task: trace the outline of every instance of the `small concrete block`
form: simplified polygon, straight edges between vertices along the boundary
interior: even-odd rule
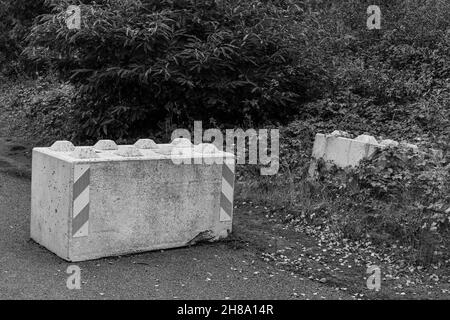
[[[189,139],[183,138],[176,138],[170,143],[174,146],[178,148],[183,147],[192,147],[192,143]]]
[[[118,150],[118,146],[117,145],[114,141],[110,140],[99,140],[94,146],[94,148],[98,150],[102,150],[106,151],[107,150]]]
[[[313,147],[312,156],[313,158],[317,159],[322,158],[325,154],[325,153],[327,142],[326,136],[323,134],[316,134],[316,135]]]
[[[91,147],[76,147],[74,151],[70,154],[71,157],[79,159],[87,159],[98,158],[98,156],[94,149]]]
[[[60,140],[53,143],[53,145],[49,148],[53,151],[60,152],[71,152],[75,150],[75,146],[72,143],[72,142],[64,140]]]
[[[322,159],[328,163],[332,163],[340,168],[353,167],[358,165],[361,160],[370,156],[376,151],[379,146],[375,139],[370,136],[360,136],[359,139],[351,139],[334,135],[329,135],[317,134],[314,144],[312,154],[313,162],[319,159]],[[309,172],[310,177],[314,176],[317,169],[315,165],[311,165]]]
[[[113,153],[115,154],[124,157],[140,157],[144,155],[139,151],[139,149],[134,146],[121,146],[118,150]]]
[[[395,147],[396,147],[400,144],[397,141],[389,139],[383,139],[385,140],[381,140],[379,144],[386,147],[392,146]]]
[[[333,131],[330,135],[333,136],[340,137],[351,138],[351,135],[348,133],[344,131],[338,130]]]
[[[137,148],[142,149],[157,149],[158,147],[158,145],[151,139],[140,139],[133,145]]]
[[[378,143],[374,136],[367,135],[359,135],[359,136],[354,139],[354,140],[359,141],[365,143],[373,144],[377,145]]]
[[[198,153],[205,154],[214,154],[220,152],[214,144],[206,143],[202,143],[194,146],[194,151]]]

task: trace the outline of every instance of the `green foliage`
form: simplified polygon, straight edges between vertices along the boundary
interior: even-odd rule
[[[330,210],[333,206],[333,217],[327,216],[325,221],[334,220],[333,226],[345,237],[353,239],[369,239],[384,246],[399,245],[405,248],[404,254],[408,254],[408,260],[416,263],[427,264],[445,260],[448,256],[450,229],[450,164],[444,158],[435,156],[430,152],[416,152],[410,149],[397,147],[384,149],[378,152],[371,158],[363,161],[357,169],[343,174],[339,170],[321,171],[320,185],[330,197],[328,204]]]
[[[0,135],[15,137],[19,137],[24,140],[30,141],[36,145],[50,145],[57,140],[71,140],[77,143],[75,139],[77,130],[76,109],[74,98],[76,93],[74,89],[70,84],[62,83],[50,77],[33,80],[20,79],[13,82],[0,82]]]
[[[27,58],[53,67],[78,87],[84,99],[80,102],[80,138],[107,136],[124,137],[150,134],[160,129],[192,124],[192,120],[202,120],[210,125],[235,126],[253,126],[282,123],[298,118],[315,124],[316,128],[329,128],[363,132],[370,128],[371,133],[399,139],[409,139],[418,136],[429,141],[439,148],[445,148],[449,130],[449,53],[450,4],[446,0],[426,1],[414,0],[342,1],[290,0],[214,1],[210,0],[160,1],[147,0],[109,1],[79,1],[82,8],[82,31],[67,30],[64,22],[65,10],[71,2],[60,0],[48,0],[53,9],[52,14],[42,16],[29,37],[30,45],[24,53]],[[366,6],[377,4],[382,8],[382,30],[366,29]]]
[[[224,124],[253,124],[286,119],[296,107],[294,102],[310,99],[313,81],[317,78],[311,70],[297,63],[293,50],[283,41],[286,32],[280,24],[288,10],[283,10],[271,3],[254,0],[246,2],[230,1],[217,2],[213,1],[114,1],[110,0],[101,5],[82,5],[82,29],[78,31],[68,30],[63,22],[65,1],[54,1],[54,14],[44,16],[34,28],[30,38],[33,47],[28,53],[39,48],[52,57],[52,61],[62,75],[77,85],[86,100],[80,107],[83,134],[87,136],[109,135],[115,137],[139,134],[163,121],[181,123],[196,120],[212,121]]]
[[[29,70],[32,66],[27,65],[26,62],[21,59],[20,55],[26,44],[25,39],[28,34],[35,17],[45,12],[44,0],[0,0],[0,73],[7,75],[17,75],[21,73],[25,70]]]
[[[449,21],[450,5],[449,1],[355,1],[350,0],[337,2],[320,1],[319,9],[307,16],[317,18],[317,29],[322,31],[317,34],[321,48],[315,51],[316,64],[327,71],[327,85],[320,98],[303,105],[298,118],[313,124],[320,131],[329,132],[337,129],[359,134],[366,132],[373,134],[400,140],[411,140],[419,138],[436,148],[448,149],[450,134],[450,89],[448,82],[450,71]],[[365,25],[365,10],[370,3],[380,5],[382,12],[382,21],[381,30],[366,30]]]
[[[442,192],[448,188],[448,169],[443,166],[445,160],[431,153],[424,153],[405,148],[387,148],[377,153],[369,160],[365,160],[359,169],[355,172],[360,186],[371,191],[370,196],[379,199],[384,199],[386,196],[392,199],[399,198],[408,201],[418,201],[424,204],[430,204],[442,199]]]

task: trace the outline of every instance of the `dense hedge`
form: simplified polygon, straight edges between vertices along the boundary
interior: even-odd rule
[[[444,0],[375,1],[281,0],[275,1],[197,0],[174,1],[132,0],[122,1],[108,0],[82,5],[83,26],[81,31],[67,30],[63,20],[68,1],[52,0],[53,13],[42,17],[31,33],[27,57],[47,61],[82,91],[84,99],[80,104],[80,134],[86,137],[111,136],[116,138],[146,134],[151,129],[172,128],[200,119],[214,126],[257,126],[269,123],[285,123],[295,118],[323,122],[325,127],[341,126],[348,130],[370,129],[378,133],[412,136],[423,135],[432,136],[443,145],[450,130],[448,121],[449,27],[450,4]],[[378,4],[382,9],[382,30],[366,29],[367,5]]]
[[[14,76],[22,73],[26,71],[29,72],[36,66],[27,65],[26,61],[21,60],[20,55],[26,45],[25,39],[29,33],[30,29],[35,18],[42,13],[46,12],[49,8],[45,6],[44,0],[0,0],[0,74],[4,74]]]
[[[86,99],[82,106],[82,130],[88,136],[111,135],[118,137],[138,134],[163,122],[178,124],[194,120],[203,120],[211,124],[233,125],[237,124],[254,125],[270,121],[285,120],[295,113],[302,101],[309,101],[318,94],[319,70],[311,65],[305,65],[299,61],[297,52],[302,48],[294,48],[285,40],[287,34],[284,14],[289,13],[289,8],[283,9],[269,2],[253,1],[110,1],[102,5],[82,5],[82,29],[78,31],[67,29],[64,23],[64,9],[68,4],[64,1],[54,1],[54,14],[43,16],[30,36],[33,46],[27,53],[44,52],[44,58],[53,57],[52,62],[62,76],[78,86]]]

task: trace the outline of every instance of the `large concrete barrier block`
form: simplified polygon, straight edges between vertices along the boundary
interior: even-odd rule
[[[226,237],[232,230],[235,155],[219,151],[211,152],[212,146],[189,147],[186,141],[176,140],[174,144],[155,145],[149,140],[143,140],[133,146],[116,146],[112,141],[101,141],[93,147],[72,147],[67,143],[59,143],[53,148],[33,148],[32,173],[31,238],[67,261],[81,261],[108,256],[191,245],[200,240],[214,241]],[[184,161],[174,161],[173,157],[181,157]],[[186,160],[193,160],[190,165]]]

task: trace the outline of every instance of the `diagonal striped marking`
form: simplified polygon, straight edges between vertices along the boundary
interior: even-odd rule
[[[73,211],[73,217],[75,218],[89,203],[89,194],[90,190],[89,186],[74,200]]]
[[[221,209],[223,209],[226,213],[230,215],[232,214],[233,206],[232,202],[222,193],[221,196]]]
[[[228,215],[221,207],[220,214],[220,222],[225,222],[230,221],[232,220],[230,215]]]
[[[90,169],[87,169],[81,176],[80,178],[75,181],[73,188],[73,199],[77,199],[80,194],[89,186],[90,180]]]
[[[234,191],[233,188],[223,177],[222,182],[222,194],[224,194],[230,201],[234,201],[233,200]]]
[[[88,235],[89,225],[89,221],[87,221],[73,236],[74,238],[83,237]]]
[[[72,235],[75,235],[83,226],[89,219],[89,202],[81,211],[77,216],[73,218],[72,223]]]
[[[75,182],[91,167],[88,165],[75,165],[74,170],[74,182]]]
[[[222,172],[222,176],[229,184],[229,185],[233,187],[234,185],[234,173],[228,164],[224,164],[223,167]]]

